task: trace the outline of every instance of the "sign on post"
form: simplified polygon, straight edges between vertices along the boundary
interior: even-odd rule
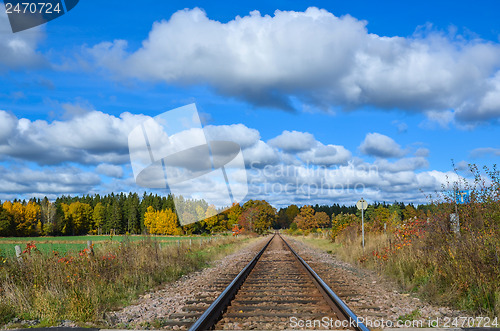
[[[455,197],[457,205],[458,204],[462,204],[469,203],[470,201],[470,190],[459,190],[461,191],[456,191]]]
[[[362,210],[366,210],[368,205],[366,201],[362,198],[356,203],[356,205],[358,209],[364,211]]]
[[[450,214],[450,230],[455,233],[459,235],[460,233],[460,226],[458,208],[457,206],[460,204],[466,204],[470,202],[470,190],[459,190],[455,191],[455,212],[454,214]]]
[[[362,197],[356,204],[357,207],[360,211],[361,209],[362,219],[362,243],[363,251],[365,246],[364,233],[364,210],[366,210],[368,206],[368,204]]]

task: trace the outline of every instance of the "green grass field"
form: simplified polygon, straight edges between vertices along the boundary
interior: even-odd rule
[[[138,241],[149,238],[151,240],[156,241],[163,245],[175,244],[179,240],[183,241],[191,239],[193,243],[203,240],[208,240],[208,237],[194,236],[157,236],[135,235],[128,236],[122,235],[114,235],[113,237],[101,235],[101,236],[96,235],[92,236],[75,236],[53,237],[0,237],[0,256],[9,257],[15,256],[15,246],[20,245],[23,251],[28,243],[34,241],[38,249],[44,254],[51,254],[53,250],[61,254],[65,254],[69,252],[77,252],[87,248],[87,241],[91,240],[95,248],[104,243],[114,242],[118,243],[125,240]]]

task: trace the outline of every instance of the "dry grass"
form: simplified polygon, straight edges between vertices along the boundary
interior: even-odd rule
[[[335,241],[332,242],[327,236],[320,236],[313,234],[306,236],[298,236],[294,238],[307,244],[325,251],[334,255],[343,261],[359,265],[361,261],[366,260],[367,253],[380,249],[388,245],[389,241],[389,236],[382,234],[365,233],[365,248],[362,247],[362,237],[356,234],[352,235],[349,231],[347,231],[340,234]],[[372,262],[372,266],[374,267],[377,265]]]
[[[395,279],[410,291],[414,292],[432,302],[448,305],[467,310],[474,314],[500,317],[500,172],[494,165],[491,169],[484,167],[482,172],[475,165],[469,165],[473,180],[462,180],[456,183],[450,183],[444,194],[439,200],[428,205],[416,217],[388,227],[388,235],[383,234],[369,223],[367,227],[370,231],[366,234],[366,244],[364,252],[361,247],[360,223],[351,224],[335,235],[334,242],[331,246],[331,251],[343,260],[377,270]],[[465,189],[470,190],[470,202],[456,205],[454,192]],[[454,232],[450,226],[450,214],[458,212],[460,220],[460,231]]]
[[[228,237],[204,243],[201,247],[198,242],[191,247],[188,241],[183,241],[180,246],[176,245],[162,246],[150,239],[138,242],[111,243],[98,247],[93,255],[87,252],[74,253],[63,256],[53,254],[49,256],[33,252],[23,255],[22,263],[10,257],[0,264],[0,325],[6,323],[14,317],[25,319],[39,319],[49,324],[64,319],[76,321],[90,321],[98,323],[102,320],[104,312],[128,304],[141,293],[154,288],[163,283],[178,279],[182,275],[203,267],[208,262],[228,254],[247,240]]]
[[[459,235],[451,233],[443,223],[448,221],[444,219],[438,220],[442,215],[436,215],[436,219],[429,223],[421,222],[422,231],[417,235],[410,231],[414,224],[410,222],[399,231],[406,237],[398,237],[398,233],[366,233],[364,251],[362,246],[357,224],[347,228],[336,237],[334,242],[313,235],[296,237],[299,240],[333,254],[344,261],[380,272],[395,280],[409,291],[416,293],[429,301],[467,310],[472,313],[500,317],[500,266],[499,259],[500,253],[499,238],[494,231],[478,232],[468,229]]]

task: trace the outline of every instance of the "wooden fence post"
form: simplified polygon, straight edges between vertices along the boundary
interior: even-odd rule
[[[90,254],[94,255],[94,252],[92,242],[93,241],[89,240],[87,242],[87,248],[90,253]]]
[[[18,245],[16,245],[15,248],[16,258],[17,256],[18,261],[22,261],[22,251],[20,246]]]

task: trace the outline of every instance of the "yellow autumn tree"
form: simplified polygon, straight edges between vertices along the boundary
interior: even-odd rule
[[[94,225],[94,233],[99,234],[101,234],[101,227],[104,225],[105,221],[105,217],[106,209],[101,202],[100,202],[95,205],[93,212],[92,217],[92,218]]]
[[[181,229],[178,227],[178,223],[177,216],[172,210],[168,208],[160,211],[156,211],[152,206],[149,206],[144,216],[144,224],[148,230],[150,234],[171,235],[178,235],[182,233]]]
[[[61,232],[64,234],[70,234],[72,233],[72,229],[71,218],[69,210],[69,205],[65,203],[60,203],[60,207],[63,213],[62,221]]]
[[[14,216],[13,213],[13,206],[12,202],[9,201],[5,201],[2,206],[4,210],[8,212],[10,215]]]
[[[210,205],[205,212],[205,218],[204,220],[207,230],[211,233],[215,232],[215,228],[217,227],[218,223],[217,211],[214,205]]]
[[[11,214],[13,218],[14,223],[16,227],[16,232],[20,231],[19,230],[19,224],[22,224],[24,221],[24,206],[20,203],[19,202],[11,203],[10,201],[6,201],[3,205],[3,208]]]
[[[12,215],[13,221],[15,225],[16,234],[22,236],[30,236],[35,234],[40,217],[40,206],[39,206],[33,202],[29,202],[26,206],[19,202],[12,203],[7,201],[3,203],[3,208]]]
[[[92,230],[92,224],[93,208],[89,204],[83,203],[77,201],[70,204],[61,203],[61,208],[64,215],[62,225],[62,234],[86,234],[90,230]]]
[[[172,210],[167,208],[167,209],[163,210],[159,212],[158,223],[157,228],[160,234],[171,235],[178,235],[182,233],[178,227],[178,221],[177,216]]]
[[[40,206],[33,202],[29,202],[24,208],[24,222],[18,226],[27,236],[32,235],[38,232],[40,235],[42,230],[42,225],[40,220],[41,210]]]
[[[300,209],[300,213],[296,216],[294,221],[299,229],[305,230],[309,229],[318,228],[319,226],[315,217],[315,212],[313,208],[309,205],[305,205]]]
[[[239,203],[234,202],[231,207],[226,212],[228,220],[227,224],[228,228],[229,229],[233,228],[234,224],[238,224],[238,219],[242,212],[242,209]]]
[[[144,224],[150,234],[156,234],[156,222],[157,224],[156,217],[156,213],[157,213],[152,206],[148,206],[147,209],[146,213],[144,215]]]
[[[84,234],[93,229],[91,225],[93,213],[93,208],[89,204],[83,203],[77,201],[72,203],[69,207],[69,211],[73,222],[74,230],[76,234]]]

